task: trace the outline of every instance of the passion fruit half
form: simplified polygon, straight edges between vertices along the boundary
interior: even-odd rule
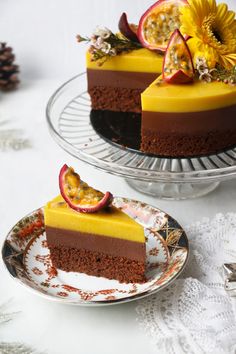
[[[137,35],[138,26],[129,23],[128,21],[127,14],[125,13],[123,13],[120,18],[118,27],[122,35],[126,37],[128,39],[135,42],[139,43],[139,39]]]
[[[111,202],[113,198],[112,194],[109,192],[103,193],[94,189],[80,179],[80,176],[76,173],[72,167],[68,167],[66,164],[60,169],[59,180],[59,186],[61,194],[66,203],[73,209],[79,212],[88,213],[93,213],[98,211],[108,206]]]
[[[138,32],[138,37],[141,44],[145,47],[151,50],[156,50],[160,52],[165,52],[170,38],[172,34],[176,29],[180,28],[180,8],[184,6],[188,6],[188,2],[185,0],[159,0],[147,10],[141,18],[139,23]],[[186,35],[186,40],[188,37]]]
[[[163,65],[163,72],[162,76],[164,81],[171,84],[185,84],[193,82],[194,78],[194,68],[191,54],[187,44],[185,40],[180,31],[177,28],[172,35],[169,42],[164,58]]]

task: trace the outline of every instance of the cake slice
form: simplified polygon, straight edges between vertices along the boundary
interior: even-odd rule
[[[69,272],[71,271],[85,273],[89,275],[100,276],[128,283],[145,282],[145,266],[146,252],[144,231],[143,227],[127,215],[112,205],[92,213],[85,213],[76,211],[70,207],[60,195],[48,203],[44,208],[45,226],[48,246],[50,251],[52,263],[57,268]]]
[[[87,53],[87,67],[88,93],[90,94],[92,105],[92,109],[97,110],[104,110],[139,113],[141,112],[141,94],[156,78],[161,72],[162,68],[163,56],[147,49],[143,48],[141,49],[133,50],[127,53],[123,53],[108,59],[101,65],[99,66],[97,62],[93,61],[89,50]]]

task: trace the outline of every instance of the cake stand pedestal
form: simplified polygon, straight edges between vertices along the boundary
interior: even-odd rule
[[[94,129],[91,123],[90,118],[91,107],[90,102],[90,98],[87,92],[87,82],[86,75],[83,73],[73,78],[60,87],[49,100],[46,112],[48,125],[52,136],[61,147],[73,156],[97,168],[111,174],[123,177],[131,187],[140,192],[159,198],[176,200],[199,197],[208,194],[217,188],[221,181],[229,180],[236,177],[236,147],[215,155],[192,158],[165,158],[146,155],[134,150],[126,149],[102,138]]]
[[[206,183],[171,183],[153,182],[149,182],[137,181],[130,179],[126,179],[126,181],[129,186],[137,191],[150,196],[155,197],[159,199],[174,200],[181,200],[200,197],[206,195],[211,192],[215,190],[220,184],[220,182]]]

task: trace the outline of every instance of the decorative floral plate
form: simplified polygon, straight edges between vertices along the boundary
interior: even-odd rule
[[[79,273],[61,271],[53,267],[51,263],[50,254],[47,243],[44,224],[43,209],[41,208],[33,212],[19,221],[8,234],[4,243],[2,251],[2,257],[7,269],[13,278],[23,285],[48,299],[67,304],[82,305],[104,305],[121,303],[144,297],[160,290],[171,283],[181,272],[185,267],[189,252],[188,241],[185,232],[175,220],[160,210],[144,203],[128,199],[116,197],[113,204],[134,219],[143,226],[146,238],[147,268],[147,281],[142,284],[122,284],[115,280],[95,277]]]

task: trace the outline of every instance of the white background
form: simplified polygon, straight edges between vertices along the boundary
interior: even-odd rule
[[[128,187],[123,179],[108,175],[74,159],[58,147],[49,134],[45,119],[45,108],[48,98],[61,83],[85,69],[84,53],[86,46],[77,44],[75,38],[77,32],[83,35],[90,34],[97,25],[104,25],[116,31],[119,16],[123,11],[127,12],[131,21],[135,22],[152,1],[104,0],[99,1],[59,0],[0,0],[0,41],[6,41],[14,48],[21,71],[21,85],[16,92],[0,95],[0,120],[9,120],[10,127],[21,127],[32,141],[32,149],[16,152],[0,152],[0,184],[1,188],[0,205],[0,242],[2,243],[7,232],[22,216],[44,204],[58,193],[57,178],[59,168],[65,162],[77,168],[84,179],[98,188],[110,190],[115,194],[143,200],[161,208],[173,216],[184,226],[203,217],[211,217],[218,212],[236,212],[236,181],[224,182],[217,191],[205,197],[190,201],[174,202],[162,201],[139,194]],[[139,328],[136,322],[135,303],[107,308],[77,308],[58,305],[41,299],[18,286],[8,275],[0,264],[0,303],[11,298],[12,302],[9,308],[21,311],[14,321],[0,328],[0,340],[13,341],[24,341],[49,354],[79,353],[84,354],[106,354],[125,353],[148,354],[154,351],[149,340]],[[235,1],[231,0],[227,3],[235,7]]]

